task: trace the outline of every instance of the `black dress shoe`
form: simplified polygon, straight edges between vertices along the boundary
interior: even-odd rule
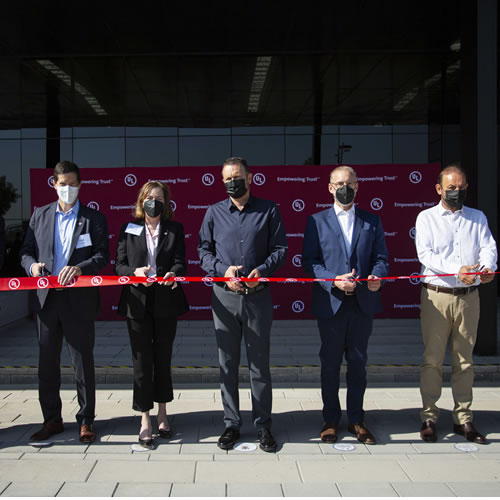
[[[274,452],[277,448],[277,444],[269,429],[263,429],[258,432],[259,447],[264,451],[267,452]]]
[[[464,424],[460,425],[454,424],[453,429],[456,434],[462,435],[469,441],[479,444],[486,444],[486,438],[476,430],[471,421]]]
[[[170,426],[168,429],[160,429],[159,428],[158,433],[161,438],[167,439],[170,439],[172,436],[172,430]]]
[[[437,439],[436,427],[435,423],[431,420],[427,420],[422,423],[420,430],[420,436],[423,441],[428,442],[436,442],[438,438]]]
[[[227,450],[232,449],[237,441],[240,437],[240,433],[239,430],[232,428],[227,428],[224,432],[220,437],[217,444],[220,449]]]

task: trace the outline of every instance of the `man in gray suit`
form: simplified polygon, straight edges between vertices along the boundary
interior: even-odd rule
[[[21,262],[27,274],[34,277],[57,275],[61,288],[41,288],[33,297],[33,309],[36,313],[39,342],[39,398],[44,420],[43,428],[31,436],[31,441],[43,441],[64,430],[62,418],[62,405],[59,393],[60,385],[60,359],[63,337],[66,339],[74,368],[80,409],[76,415],[80,430],[80,442],[91,443],[96,437],[93,427],[95,412],[95,377],[93,351],[95,334],[94,322],[99,310],[99,291],[98,287],[78,288],[64,287],[81,275],[94,275],[108,263],[109,258],[107,222],[103,214],[82,204],[78,200],[80,185],[80,170],[73,162],[61,161],[54,167],[54,187],[58,195],[58,201],[36,209],[31,218],[21,253]]]

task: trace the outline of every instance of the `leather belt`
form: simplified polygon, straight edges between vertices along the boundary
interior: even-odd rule
[[[266,283],[260,283],[255,287],[251,288],[247,287],[244,287],[243,289],[236,291],[231,290],[227,285],[226,283],[220,282],[215,282],[216,285],[226,290],[239,295],[248,295],[256,293],[261,291],[268,286],[267,285]]]
[[[476,290],[479,286],[467,287],[457,287],[455,288],[438,286],[427,283],[423,283],[423,286],[428,289],[432,290],[439,293],[444,293],[454,295],[456,296],[461,295],[467,295],[471,293]]]

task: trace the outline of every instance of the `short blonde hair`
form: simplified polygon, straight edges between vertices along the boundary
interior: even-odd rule
[[[172,208],[170,202],[170,195],[168,186],[161,182],[157,181],[148,181],[140,188],[137,199],[134,214],[135,218],[140,219],[144,219],[145,217],[143,206],[145,200],[148,195],[152,189],[157,188],[162,189],[164,196],[165,201],[163,211],[161,215],[161,219],[171,219],[173,215]]]
[[[333,177],[334,172],[341,170],[347,171],[352,175],[353,175],[357,183],[357,174],[353,168],[349,166],[343,165],[341,166],[336,167],[330,172],[330,176],[329,178],[331,184],[332,175]]]

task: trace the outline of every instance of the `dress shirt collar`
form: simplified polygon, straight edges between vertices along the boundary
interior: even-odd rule
[[[444,206],[441,199],[438,205],[439,214],[443,216],[446,215],[456,215],[458,214],[463,215],[463,209],[465,208],[463,205],[462,209],[457,210],[454,212],[444,207]]]
[[[347,211],[340,207],[338,204],[334,203],[334,209],[337,216],[337,217],[345,215],[346,216],[350,217],[354,217],[355,213],[355,207],[354,205],[350,208]]]
[[[75,204],[69,211],[65,212],[62,210],[58,201],[56,203],[56,213],[58,213],[64,216],[73,215],[77,215],[79,210],[80,204],[78,199]]]
[[[230,211],[233,212],[236,210],[240,211],[232,201],[230,197],[228,197],[227,202],[227,206]],[[244,206],[243,210],[247,207],[251,207],[254,202],[255,198],[250,194],[249,198]]]

